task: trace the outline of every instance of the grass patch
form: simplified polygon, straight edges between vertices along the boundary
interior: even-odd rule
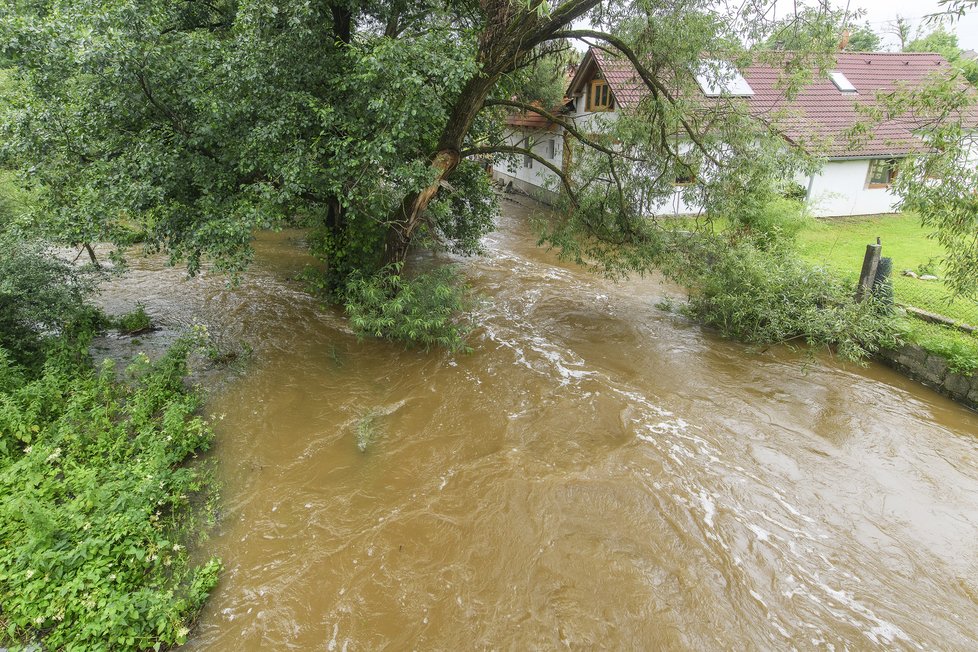
[[[876,242],[877,237],[881,238],[883,256],[893,258],[893,280],[894,300],[946,316],[967,324],[978,325],[978,304],[974,301],[962,298],[953,298],[942,280],[926,281],[901,275],[904,269],[919,272],[930,272],[941,278],[944,274],[940,261],[945,252],[937,241],[928,238],[929,230],[921,225],[918,217],[911,213],[890,215],[824,219],[812,222],[801,231],[797,239],[799,252],[806,260],[826,267],[854,285],[857,280],[867,245]]]
[[[900,337],[906,341],[916,344],[928,352],[946,358],[951,371],[962,375],[971,376],[978,370],[978,336],[935,324],[931,324],[915,318],[907,318],[899,321]]]

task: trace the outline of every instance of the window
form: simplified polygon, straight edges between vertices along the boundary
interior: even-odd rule
[[[690,186],[696,184],[698,179],[695,168],[684,161],[676,160],[673,172],[674,176],[674,186]]]
[[[551,159],[555,158],[556,152],[555,140],[551,138],[548,142],[547,157]]]
[[[587,109],[593,111],[610,111],[613,107],[613,103],[610,88],[605,80],[595,79],[591,83],[588,95]]]
[[[890,186],[896,178],[897,172],[897,161],[894,159],[875,159],[870,161],[867,182],[867,188],[886,188]]]
[[[532,169],[534,160],[530,155],[524,153],[523,158],[523,167]],[[525,138],[520,144],[521,147],[530,151],[532,151],[533,145],[530,141],[529,138]]]
[[[750,97],[754,95],[753,89],[737,69],[730,62],[719,60],[705,60],[695,72],[695,78],[704,95],[711,97],[729,96],[734,97]]]
[[[829,77],[838,90],[844,93],[857,93],[857,90],[841,71],[829,71]]]

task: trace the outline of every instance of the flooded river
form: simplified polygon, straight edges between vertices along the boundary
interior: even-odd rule
[[[487,239],[487,256],[463,262],[464,273],[486,300],[477,308],[472,354],[423,353],[376,341],[358,342],[339,315],[319,307],[291,277],[307,263],[290,232],[261,238],[256,263],[235,290],[215,276],[183,281],[182,270],[164,268],[155,260],[136,260],[127,282],[109,289],[103,299],[111,309],[126,310],[138,299],[159,322],[175,328],[200,320],[222,338],[247,341],[256,350],[246,373],[214,392],[207,409],[215,414],[224,514],[210,542],[227,567],[187,650],[559,649],[725,650],[814,649],[977,649],[978,637],[978,416],[876,364],[864,369],[787,352],[750,353],[654,307],[668,290],[652,279],[616,285],[588,275],[534,246],[524,207],[505,199],[498,232]],[[356,434],[369,432],[375,440],[361,453]]]

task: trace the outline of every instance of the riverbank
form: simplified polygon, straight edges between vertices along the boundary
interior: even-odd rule
[[[199,415],[200,396],[185,385],[186,361],[194,345],[188,337],[176,341],[154,362],[138,354],[124,372],[117,372],[112,359],[94,367],[89,356],[90,341],[98,329],[96,320],[44,341],[44,363],[32,368],[19,365],[0,347],[0,493],[4,496],[0,517],[0,644],[42,649],[98,649],[143,650],[184,643],[197,614],[217,580],[220,564],[216,558],[200,558],[195,546],[206,532],[211,499],[210,470],[194,458],[209,447],[214,433]]]

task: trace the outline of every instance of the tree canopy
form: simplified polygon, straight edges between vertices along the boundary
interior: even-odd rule
[[[46,232],[68,243],[142,241],[197,271],[206,259],[232,274],[249,262],[254,231],[294,224],[312,227],[311,247],[323,262],[318,286],[350,310],[372,333],[410,332],[427,344],[453,341],[443,316],[426,321],[410,306],[390,312],[382,301],[433,293],[459,304],[446,282],[425,279],[415,287],[401,273],[411,247],[421,246],[473,254],[494,220],[495,199],[483,166],[494,157],[534,153],[506,142],[504,117],[513,109],[538,111],[556,96],[569,41],[596,45],[631,61],[650,96],[599,140],[564,122],[578,149],[572,169],[553,169],[562,180],[564,216],[543,238],[577,260],[613,276],[661,265],[666,242],[644,209],[673,194],[676,174],[695,172],[697,183],[685,190],[711,213],[747,223],[752,212],[781,193],[794,170],[814,165],[807,153],[787,145],[775,128],[751,118],[735,100],[698,102],[690,92],[705,55],[746,62],[790,27],[772,21],[771,2],[754,2],[723,14],[711,0],[559,0],[455,0],[444,4],[423,0],[211,0],[202,3],[161,0],[15,0],[0,9],[0,44],[15,67],[18,89],[0,121],[0,155],[35,189]],[[838,45],[840,13],[802,9],[793,21],[812,33],[789,58],[780,57],[786,92],[829,64]]]

